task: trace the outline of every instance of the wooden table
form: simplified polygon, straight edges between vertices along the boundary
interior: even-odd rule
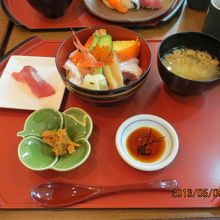
[[[15,219],[18,220],[29,219],[33,220],[38,219],[45,220],[54,219],[81,219],[85,220],[90,219],[142,219],[179,218],[187,218],[202,217],[205,219],[209,219],[209,217],[216,217],[220,216],[220,208],[214,208],[210,209],[72,209],[46,210],[48,209],[40,210],[0,210],[0,219],[3,220]],[[159,38],[161,39],[173,33],[183,31],[200,31],[202,27],[206,14],[205,12],[195,11],[185,6],[181,13],[166,24],[156,26],[155,28],[149,29],[140,29],[136,31],[146,38]],[[63,39],[70,35],[70,32],[38,32],[36,33],[21,29],[17,27],[14,27],[6,49],[6,53],[8,51],[23,41],[32,36],[38,36],[43,39]],[[5,17],[0,10],[0,19],[5,18]],[[2,28],[2,22],[1,25]]]
[[[4,13],[2,9],[2,7],[0,7],[0,56],[4,54],[7,43],[10,33],[12,27],[12,23],[10,22],[8,18]]]
[[[0,27],[0,40],[2,38],[6,28],[7,24],[9,20],[8,18],[4,13],[1,7],[0,8],[0,20],[1,18]]]

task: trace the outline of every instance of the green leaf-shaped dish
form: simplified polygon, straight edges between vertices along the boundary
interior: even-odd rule
[[[79,138],[87,138],[87,140],[90,136],[92,131],[93,125],[91,117],[86,112],[79,108],[73,107],[72,107],[63,112],[64,120],[64,126],[67,130],[68,136],[69,136],[71,140],[76,140]]]
[[[26,120],[24,126],[24,130],[17,133],[17,136],[24,137],[30,136],[34,136],[41,137],[42,132],[45,130],[55,130],[59,129],[63,127],[63,117],[61,113],[60,112],[50,108],[45,108],[38,110],[29,115],[29,116]]]
[[[83,138],[81,138],[77,140],[76,143],[80,144],[80,147],[76,149],[77,151],[76,153],[67,155],[60,157],[58,161],[52,168],[53,170],[60,171],[66,171],[71,170],[79,166],[86,161],[86,160],[90,154],[91,150],[91,148],[90,144],[87,139]]]
[[[34,136],[31,136],[27,137],[21,141],[18,147],[18,153],[20,161],[27,167],[30,169],[39,171],[48,169],[54,166],[58,160],[58,157],[51,151],[51,147],[45,143],[39,138]]]
[[[23,131],[17,133],[18,136],[23,137],[23,139],[18,147],[18,155],[21,162],[28,168],[34,170],[41,170],[52,169],[58,171],[68,171],[73,169],[79,166],[84,163],[90,154],[91,150],[91,146],[87,139],[89,138],[92,132],[93,124],[91,117],[83,109],[73,107],[68,109],[62,113],[53,109],[47,108],[42,109],[34,112],[26,119]],[[66,129],[69,137],[73,141],[80,144],[80,146],[74,154],[57,157],[55,155],[52,151],[51,147],[42,141],[41,136],[42,132],[46,130],[57,130],[62,128]]]

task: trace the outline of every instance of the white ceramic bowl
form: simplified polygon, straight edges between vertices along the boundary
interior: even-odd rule
[[[118,152],[124,161],[128,163],[131,166],[139,170],[146,171],[153,171],[161,169],[169,165],[173,161],[177,154],[179,146],[179,140],[176,132],[174,128],[165,120],[157,116],[146,114],[141,114],[129,118],[122,123],[118,129],[116,135],[115,139],[116,145]],[[129,135],[135,130],[142,127],[150,127],[155,129],[160,132],[164,137],[165,135],[165,140],[166,144],[164,152],[160,158],[160,159],[155,162],[142,162],[134,159],[129,153],[126,146],[126,141]]]

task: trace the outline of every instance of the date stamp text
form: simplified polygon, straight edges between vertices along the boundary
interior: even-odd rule
[[[171,197],[174,198],[182,198],[180,197],[187,198],[208,198],[212,197],[213,198],[220,197],[220,189],[214,188],[216,189],[200,188],[186,188],[180,189],[182,188],[176,188],[178,189],[173,189],[171,193]]]

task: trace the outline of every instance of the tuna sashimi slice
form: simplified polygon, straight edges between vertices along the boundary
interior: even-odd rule
[[[26,83],[31,90],[33,94],[34,95],[39,98],[46,97],[55,94],[55,91],[53,87],[48,83],[40,76],[35,68],[31,66],[24,66],[22,70],[19,72],[14,72],[12,73],[12,77],[17,81],[21,82]]]
[[[161,2],[161,0],[140,0],[141,6],[141,7],[146,8],[152,8],[161,9],[163,6]]]

